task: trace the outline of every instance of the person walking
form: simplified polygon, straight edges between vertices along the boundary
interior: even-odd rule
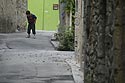
[[[26,38],[30,38],[30,35],[32,29],[33,38],[35,39],[36,37],[35,38],[36,33],[35,26],[37,18],[36,16],[29,11],[26,11],[27,18],[28,22],[28,27],[27,32],[28,34]]]

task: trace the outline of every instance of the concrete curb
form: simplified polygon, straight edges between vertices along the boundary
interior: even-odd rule
[[[53,34],[50,41],[50,42],[55,49],[56,51],[59,45],[59,40],[58,42],[54,36]]]
[[[83,77],[84,79],[83,73],[84,72],[80,71],[80,65],[75,62],[77,61],[73,60],[66,60],[66,61],[71,67],[72,72],[75,83],[84,83]]]
[[[50,42],[55,49],[56,51],[58,47],[59,46],[59,42],[58,41],[54,41],[50,40]]]
[[[75,83],[84,83],[83,79],[84,79],[83,73],[84,72],[80,71],[80,65],[79,63],[78,65],[76,61],[72,59],[73,60],[69,59],[66,59],[68,60],[65,60],[67,64],[71,67],[72,72]],[[52,39],[50,40],[52,41],[50,41],[54,48],[57,50],[59,43],[59,42]]]

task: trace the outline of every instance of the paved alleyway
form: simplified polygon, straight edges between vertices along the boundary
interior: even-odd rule
[[[65,62],[66,59],[70,59],[73,57],[74,53],[72,52],[63,52],[55,51],[51,44],[50,43],[49,39],[50,41],[51,35],[54,33],[42,32],[39,31],[37,35],[37,39],[29,38],[25,38],[26,33],[22,33],[4,34],[0,34],[0,83],[74,83],[73,77],[72,75],[70,66]]]
[[[1,45],[3,46],[0,46],[0,50],[2,48],[6,48],[7,47],[9,49],[14,49],[25,50],[23,49],[28,50],[54,50],[54,49],[50,43],[51,35],[54,33],[52,32],[48,32],[42,31],[44,32],[38,31],[37,32],[36,39],[33,39],[32,35],[31,34],[31,38],[25,38],[27,34],[25,32],[23,33],[19,33],[5,34],[0,34],[0,40],[2,44],[2,42],[5,43]]]

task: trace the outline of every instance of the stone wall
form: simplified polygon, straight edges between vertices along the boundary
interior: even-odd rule
[[[105,40],[106,36],[105,32],[106,26],[106,0],[95,0],[97,1],[88,0],[87,2],[86,0],[86,5],[87,9],[86,13],[87,19],[85,20],[86,24],[87,39],[85,40],[87,40],[86,45],[86,52],[85,69],[85,83],[107,83],[105,78],[109,79],[108,78],[106,74],[107,71],[107,74],[109,70],[108,69],[106,66],[107,66],[105,61],[107,56],[107,60],[109,56],[107,55],[106,57]],[[110,52],[111,47],[110,47],[106,50],[109,50]],[[108,44],[108,41],[107,42]],[[110,45],[110,42],[109,43]]]
[[[14,32],[16,27],[16,8],[15,10],[16,6],[16,2],[15,4],[16,0],[0,0],[0,32]]]
[[[115,58],[114,63],[115,61],[114,65],[115,63],[115,83],[125,83],[125,78],[124,80],[125,74],[125,12],[124,14],[125,8],[125,1],[123,0],[115,0],[116,2],[115,1],[116,5],[116,9],[115,14],[116,14],[115,18],[116,16],[115,21],[115,28],[113,36],[114,36],[114,54]]]
[[[82,68],[83,56],[83,12],[81,11],[83,8],[83,3],[82,5],[83,1],[81,0],[76,0],[76,7],[75,20],[75,52],[77,64],[78,62],[81,66]]]
[[[17,30],[20,31],[25,31],[26,29],[27,22],[26,21],[26,17],[25,13],[27,9],[27,0],[16,0],[16,8],[17,12],[16,10],[17,16]]]
[[[124,67],[125,61],[125,50],[124,52],[125,46],[125,13],[122,12],[125,11],[125,1],[123,0],[84,0],[84,11],[83,9],[84,15],[84,20],[83,29],[85,32],[83,38],[84,42],[83,43],[83,52],[85,61],[84,72],[84,79],[85,83],[124,83],[125,81],[124,76],[125,78],[125,65]]]
[[[24,19],[25,21],[24,17],[25,18],[23,14],[24,10],[26,10],[27,6],[26,3],[27,5],[26,1],[28,0],[0,0],[0,13],[1,11],[0,16],[0,32],[7,32],[5,33],[10,32],[15,32],[17,28],[18,25],[21,26],[24,24],[21,22],[25,22]],[[20,2],[20,3],[17,2],[21,1]]]

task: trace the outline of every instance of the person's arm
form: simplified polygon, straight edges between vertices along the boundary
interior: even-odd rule
[[[37,18],[34,14],[33,16],[34,20],[34,23],[36,23]]]

